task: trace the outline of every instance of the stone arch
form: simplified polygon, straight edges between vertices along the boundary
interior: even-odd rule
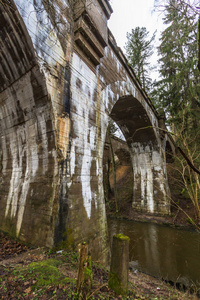
[[[165,167],[163,163],[163,153],[160,141],[156,122],[157,122],[151,107],[147,106],[143,100],[139,100],[135,97],[130,95],[126,96],[118,97],[118,101],[113,101],[113,105],[109,115],[117,124],[125,136],[127,144],[130,150],[133,170],[134,177],[133,182],[133,201],[132,205],[135,209],[146,212],[168,214],[169,212],[169,202],[167,199],[168,187],[167,178],[165,172]]]
[[[137,114],[139,112],[141,116],[143,116],[143,121],[139,122],[137,130],[139,129],[140,123],[144,121],[143,127],[148,126],[150,127],[144,132],[148,135],[150,133],[156,143],[161,143],[160,136],[158,120],[158,116],[156,111],[151,101],[148,97],[146,93],[142,89],[142,88],[137,81],[135,82],[131,80],[127,75],[123,76],[123,80],[117,80],[106,86],[101,92],[102,98],[103,103],[105,108],[105,112],[114,120],[118,118],[115,123],[119,123],[119,117],[113,115],[117,112],[113,111],[114,107],[122,107],[125,112],[127,105],[127,111],[130,110],[129,114],[133,113]],[[131,138],[129,132],[124,132],[125,128],[123,129],[123,125],[119,126],[125,136],[129,135],[129,142]],[[142,120],[141,118],[138,118],[138,121]],[[130,121],[134,123],[134,120]]]
[[[119,98],[119,99],[114,105],[110,114],[110,116],[117,124],[120,128],[126,139],[128,145],[134,142],[146,143],[150,140],[152,144],[157,144],[157,137],[155,134],[155,130],[153,127],[152,121],[149,117],[147,111],[142,104],[142,103],[132,96],[124,96]]]

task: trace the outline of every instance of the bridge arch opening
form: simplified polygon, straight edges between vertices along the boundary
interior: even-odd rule
[[[126,96],[120,98],[115,104],[112,109],[110,116],[113,120],[118,125],[122,132],[129,146],[134,142],[146,143],[151,141],[151,143],[157,143],[155,132],[146,110],[142,104],[138,100],[132,96]]]
[[[119,210],[124,212],[129,210],[132,203],[133,193],[133,176],[131,159],[131,155],[125,139],[119,128],[114,134],[109,131],[109,125],[108,127],[106,139],[104,148],[103,165],[103,173],[104,193],[105,199],[107,206],[107,211],[114,211]],[[114,122],[111,122],[112,126],[116,126]]]
[[[162,161],[163,159],[161,151],[158,145],[157,128],[156,121],[150,112],[150,108],[146,107],[138,100],[132,96],[123,96],[114,105],[110,113],[110,118],[118,125],[124,136],[127,149],[129,153],[129,168],[126,175],[128,179],[129,191],[129,199],[127,199],[127,205],[129,202],[132,209],[147,213],[156,213],[169,214],[169,206],[166,200],[166,181]],[[123,152],[116,149],[114,152],[116,162],[119,157],[122,165]],[[119,202],[125,200],[120,197],[126,198],[126,192],[125,195],[118,196]],[[105,178],[104,183],[105,194],[108,196],[108,192],[105,187]],[[113,175],[109,175],[111,180]],[[104,176],[105,174],[105,165],[104,167]]]

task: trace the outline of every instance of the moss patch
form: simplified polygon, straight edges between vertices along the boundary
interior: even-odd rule
[[[116,274],[112,272],[110,272],[109,277],[109,279],[108,284],[111,289],[118,295],[126,295],[128,294],[128,290],[123,288],[120,280]]]
[[[33,278],[37,280],[32,281],[34,282],[34,283],[31,288],[32,290],[36,290],[41,287],[44,286],[59,285],[63,286],[66,284],[70,283],[70,282],[75,284],[75,280],[73,279],[68,278],[63,275],[58,268],[62,263],[62,261],[61,260],[53,259],[49,259],[47,260],[38,262],[34,262],[29,265],[26,269],[23,269],[19,268],[16,275],[20,278],[22,278],[26,275],[26,280],[28,279],[29,280]]]
[[[118,234],[114,236],[116,238],[120,240],[130,240],[130,238],[129,237],[122,234]]]

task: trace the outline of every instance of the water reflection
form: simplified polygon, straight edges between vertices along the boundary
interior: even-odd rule
[[[152,275],[158,277],[175,282],[181,282],[188,286],[190,286],[194,284],[200,286],[200,235],[199,233],[175,229],[155,224],[141,223],[130,221],[110,220],[108,220],[110,239],[114,234],[121,233],[130,236],[130,261],[133,261],[134,267],[141,271]]]

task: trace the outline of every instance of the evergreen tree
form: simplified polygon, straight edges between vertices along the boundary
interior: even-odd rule
[[[200,79],[199,72],[197,67],[198,63],[198,46],[197,39],[198,17],[190,3],[182,0],[166,0],[164,23],[169,26],[163,31],[161,38],[161,43],[159,48],[160,60],[160,72],[162,80],[157,85],[159,97],[156,104],[164,108],[171,120],[173,125],[177,126],[184,120],[185,125],[184,130],[189,128],[198,126],[200,115]]]
[[[181,0],[166,0],[164,7],[164,21],[166,28],[163,32],[161,38],[161,43],[159,47],[160,61],[160,69],[161,81],[156,83],[157,90],[153,91],[157,97],[156,102],[157,107],[163,108],[166,114],[167,119],[171,125],[171,130],[174,130],[177,148],[180,151],[181,155],[176,154],[174,167],[177,169],[176,178],[180,179],[179,183],[183,184],[182,191],[186,197],[190,198],[195,208],[197,217],[200,219],[200,187],[199,174],[195,170],[191,168],[191,164],[199,169],[200,163],[200,150],[199,146],[200,132],[200,73],[198,69],[198,41],[197,37],[198,27],[198,12],[197,1]],[[188,160],[191,163],[189,166]]]
[[[151,89],[152,80],[150,76],[150,71],[154,68],[150,67],[150,63],[149,60],[153,53],[153,42],[155,38],[155,31],[151,38],[149,38],[149,33],[145,27],[137,27],[134,29],[132,29],[131,33],[127,33],[127,42],[125,47],[128,60],[129,64],[131,65],[139,79],[140,79],[142,86],[148,93]]]

